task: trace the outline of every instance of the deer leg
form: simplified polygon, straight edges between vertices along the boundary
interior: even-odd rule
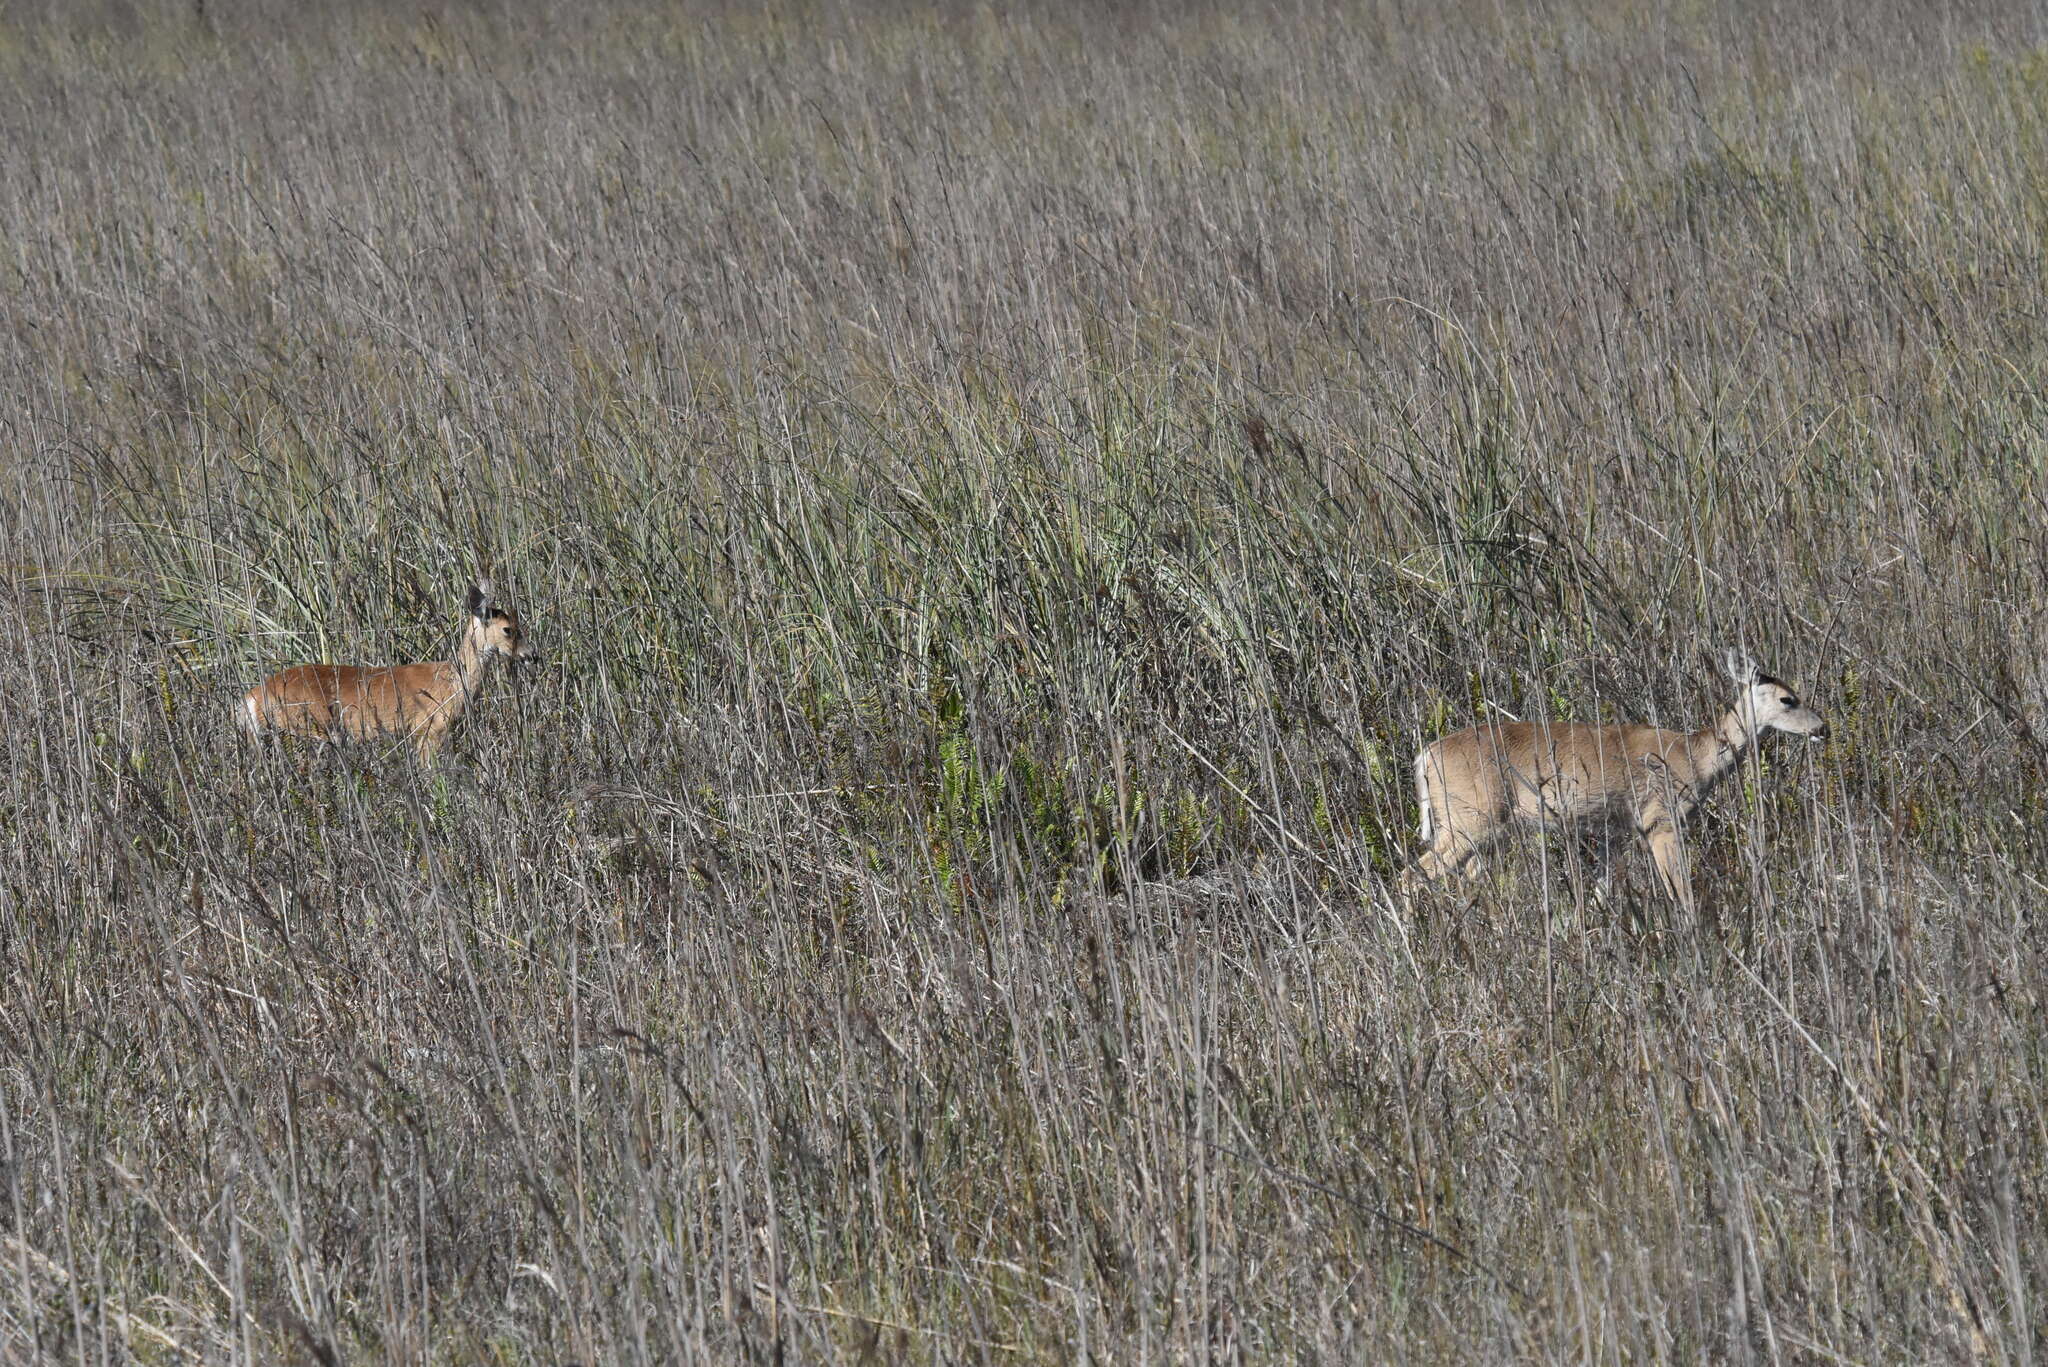
[[[421,765],[432,766],[442,751],[446,737],[446,730],[429,726],[422,728],[415,733],[414,743]]]
[[[1422,881],[1433,881],[1458,874],[1477,852],[1469,843],[1452,836],[1438,838],[1410,867],[1409,873]]]
[[[1648,847],[1658,873],[1667,890],[1683,911],[1689,915],[1696,911],[1687,855],[1671,812],[1660,806],[1643,812],[1638,827],[1641,838]]]
[[[1492,840],[1486,838],[1474,839],[1446,823],[1439,826],[1429,847],[1401,873],[1400,884],[1404,898],[1409,897],[1424,884],[1463,877],[1474,863],[1481,858]]]

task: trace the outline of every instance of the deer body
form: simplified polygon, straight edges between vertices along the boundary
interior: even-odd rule
[[[465,630],[453,660],[387,666],[301,665],[274,674],[244,695],[238,719],[252,734],[272,733],[365,738],[388,736],[410,739],[423,761],[435,759],[497,658],[532,659],[515,613],[491,604],[488,580],[470,589]]]
[[[1710,727],[1689,733],[1639,725],[1501,723],[1462,730],[1426,746],[1414,763],[1424,851],[1403,877],[1404,887],[1456,874],[1517,825],[1562,829],[1598,823],[1625,824],[1647,845],[1663,885],[1688,913],[1695,905],[1681,829],[1716,783],[1729,774],[1767,729],[1816,738],[1827,736],[1826,720],[1801,704],[1788,687],[1741,657],[1731,657],[1728,668],[1745,690],[1734,707]]]

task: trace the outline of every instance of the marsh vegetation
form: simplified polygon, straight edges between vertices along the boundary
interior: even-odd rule
[[[2032,6],[1373,4],[880,6],[50,4],[0,10],[0,627],[0,1343],[9,1358],[105,1361],[2009,1361],[2039,1356],[2048,1175],[2040,910],[2047,892],[2048,46]],[[1700,908],[1679,916],[1640,860],[1597,906],[1575,861],[1535,840],[1467,893],[1397,915],[1388,889],[1416,845],[1408,763],[1424,740],[1494,717],[1698,726],[1727,703],[1710,651],[1754,650],[1830,719],[1827,744],[1766,750],[1689,837]],[[442,765],[391,747],[248,749],[230,715],[250,684],[287,664],[446,659],[463,585],[493,572],[549,661],[472,709]]]

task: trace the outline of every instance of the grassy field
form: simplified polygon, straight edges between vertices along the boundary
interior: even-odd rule
[[[2033,1362],[2048,1350],[2048,955],[2038,934],[2048,878],[2048,35],[2034,7],[1621,4],[792,5],[113,3],[0,5],[0,726],[0,1355],[13,1362]],[[1398,907],[1391,880],[1416,847],[1409,759],[1444,730],[1503,715],[1704,725],[1734,696],[1710,658],[1746,647],[1828,715],[1829,743],[1772,743],[1690,831],[1701,912],[1680,917],[1637,858],[1604,903],[1569,842],[1531,841],[1465,890]],[[481,701],[441,767],[394,747],[257,749],[230,724],[239,692],[287,663],[434,659],[453,642],[465,584],[490,571],[549,660]]]

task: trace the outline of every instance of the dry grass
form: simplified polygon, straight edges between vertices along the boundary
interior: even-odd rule
[[[1544,5],[707,9],[582,5],[57,5],[0,9],[0,418],[12,454],[0,517],[0,728],[0,1353],[91,1361],[2033,1361],[2044,1299],[2044,955],[2033,924],[2048,887],[2048,501],[2048,63],[2031,8]],[[1773,747],[1694,839],[1704,910],[1681,922],[1637,865],[1618,906],[1589,907],[1578,862],[1537,845],[1463,900],[1396,914],[1388,878],[1413,842],[1406,760],[1427,736],[1499,713],[1697,723],[1727,699],[1703,652],[1732,643],[1798,682],[1835,725],[1826,748]],[[479,707],[443,770],[374,749],[261,754],[238,744],[226,706],[256,676],[292,661],[426,659],[451,640],[464,579],[486,564],[509,584],[551,666]]]

